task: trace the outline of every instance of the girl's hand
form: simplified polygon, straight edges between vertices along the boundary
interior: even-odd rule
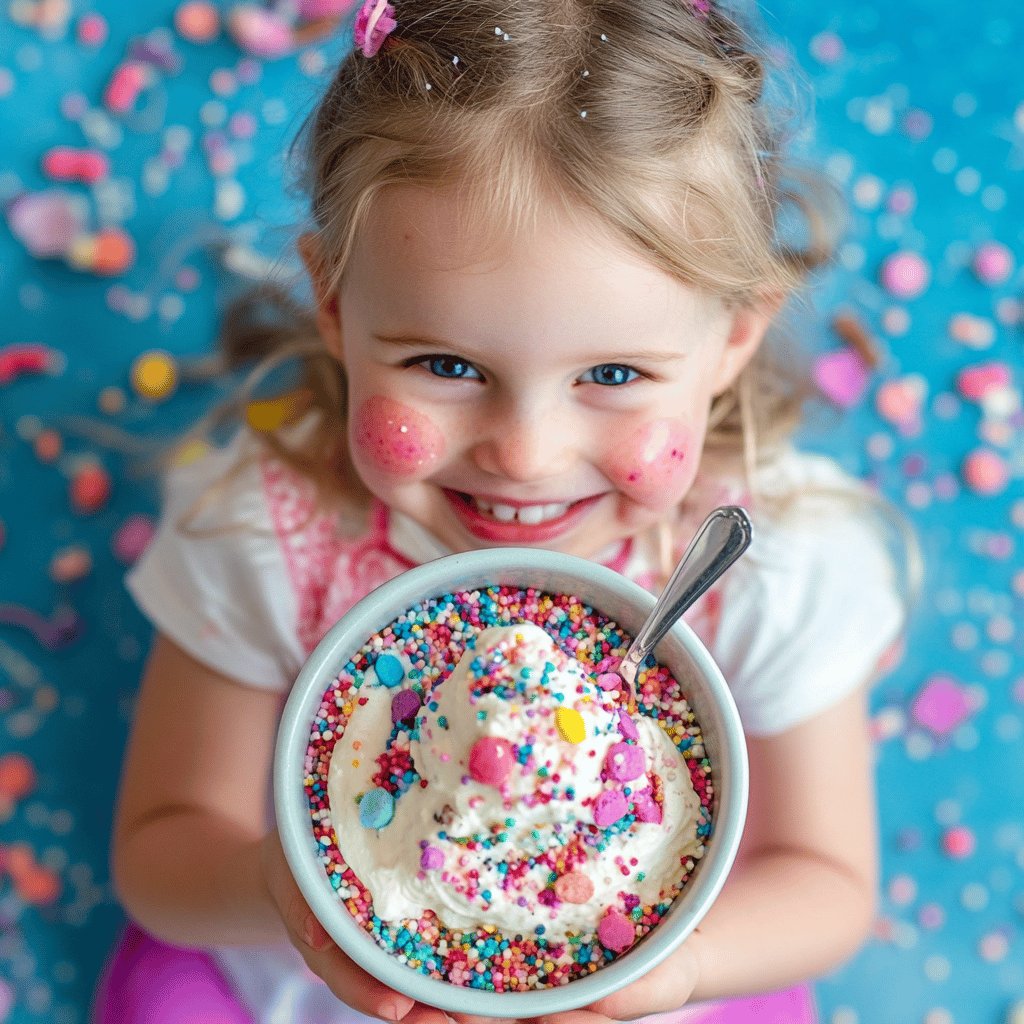
[[[695,934],[659,965],[632,984],[583,1008],[534,1019],[534,1024],[608,1024],[615,1021],[625,1021],[679,1009],[689,1000],[699,981],[699,963],[696,951],[697,937]],[[455,1014],[455,1018],[461,1024],[485,1024],[489,1018]]]
[[[405,1024],[448,1024],[450,1018],[441,1010],[414,1002],[411,998],[392,989],[364,971],[340,950],[309,908],[294,880],[282,849],[279,835],[275,827],[263,838],[260,848],[261,863],[268,892],[284,923],[290,940],[302,956],[310,970],[324,981],[338,999],[362,1013],[389,1021],[401,1021]]]

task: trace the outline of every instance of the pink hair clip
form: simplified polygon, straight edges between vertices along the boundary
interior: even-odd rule
[[[698,18],[705,19],[709,16],[711,8],[711,0],[690,0],[694,13]]]
[[[379,51],[385,40],[397,26],[392,5],[385,0],[365,0],[357,15],[354,26],[354,40],[356,45],[367,58],[374,57]]]

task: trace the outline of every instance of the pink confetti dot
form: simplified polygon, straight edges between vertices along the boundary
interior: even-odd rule
[[[582,871],[571,871],[557,879],[554,885],[554,890],[557,897],[564,902],[574,904],[584,904],[594,895],[594,886],[592,880]]]
[[[624,742],[619,742],[611,746],[608,751],[605,762],[605,769],[609,777],[620,782],[626,782],[640,777],[644,772],[646,765],[644,751],[640,747]]]
[[[913,299],[922,294],[927,287],[930,279],[930,270],[928,265],[920,255],[906,250],[891,255],[883,262],[880,273],[880,279],[883,286],[890,294],[903,299]]]
[[[980,402],[995,390],[1007,387],[1011,381],[1010,367],[1002,362],[989,362],[965,368],[957,376],[957,389],[961,396],[971,401]]]
[[[976,842],[973,832],[965,826],[953,826],[942,835],[942,848],[946,855],[954,859],[964,859],[974,853]]]
[[[509,744],[504,740],[497,737],[486,736],[480,738],[474,743],[469,756],[469,774],[476,782],[497,787],[505,781],[512,769],[514,761]]]
[[[627,803],[624,794],[617,790],[604,790],[596,799],[594,805],[594,819],[599,828],[607,828],[621,819],[627,813]]]
[[[211,43],[220,31],[220,17],[217,9],[213,4],[197,0],[192,2],[187,2],[178,7],[174,15],[174,25],[179,34],[188,41],[199,44]]]
[[[992,449],[978,449],[968,454],[961,467],[961,475],[965,483],[974,493],[984,496],[994,496],[1004,492],[1009,480],[1009,469],[1004,459]]]
[[[947,735],[969,718],[971,710],[965,690],[950,677],[943,675],[935,675],[926,684],[911,704],[911,714],[914,721],[919,725],[940,736]]]
[[[997,285],[1006,281],[1012,272],[1014,264],[1013,255],[1005,245],[997,242],[988,242],[979,247],[974,256],[972,263],[973,270],[979,281],[987,285]]]
[[[617,911],[610,910],[601,920],[598,926],[598,938],[602,945],[616,952],[620,952],[632,945],[635,940],[635,927],[629,918]]]
[[[813,368],[813,375],[815,383],[821,392],[831,401],[840,408],[850,408],[860,401],[868,384],[868,368],[858,353],[848,349],[844,349],[825,354],[816,359]]]
[[[108,25],[106,21],[101,15],[94,13],[88,13],[81,17],[77,26],[77,39],[84,46],[100,46],[106,41],[108,34]]]

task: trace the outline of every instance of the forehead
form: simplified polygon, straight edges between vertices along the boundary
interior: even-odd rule
[[[569,210],[554,201],[537,204],[535,216],[515,226],[483,221],[456,192],[401,185],[384,191],[377,201],[358,238],[342,284],[385,316],[388,329],[412,329],[425,321],[430,330],[467,332],[467,316],[477,332],[514,323],[534,336],[558,333],[563,344],[566,328],[601,330],[620,342],[622,333],[664,334],[669,326],[710,324],[718,307],[716,301],[666,274],[629,247],[593,214]]]

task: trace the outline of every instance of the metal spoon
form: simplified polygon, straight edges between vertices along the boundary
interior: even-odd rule
[[[752,527],[745,510],[737,506],[723,506],[712,511],[692,539],[647,618],[637,633],[616,671],[625,682],[630,696],[629,703],[631,709],[635,707],[637,674],[646,657],[686,610],[736,561],[749,545],[752,538]]]

